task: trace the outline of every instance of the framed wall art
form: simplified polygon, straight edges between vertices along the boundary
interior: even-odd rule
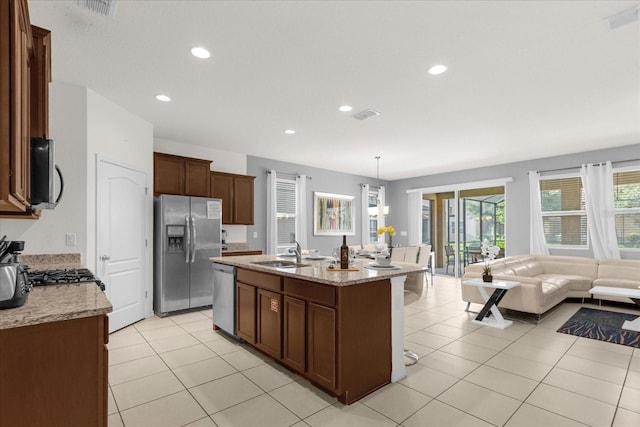
[[[355,219],[354,200],[355,196],[350,196],[318,192],[314,192],[314,235],[321,236],[355,235]]]

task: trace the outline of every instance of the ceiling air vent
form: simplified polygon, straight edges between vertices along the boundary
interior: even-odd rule
[[[640,11],[640,6],[635,6],[608,17],[606,20],[607,27],[609,30],[613,30],[638,20]]]
[[[79,5],[88,9],[96,13],[104,16],[113,17],[115,13],[116,4],[116,0],[78,0]]]
[[[353,115],[353,119],[354,118],[358,120],[364,120],[373,117],[377,116],[381,113],[372,109],[368,109],[357,113]]]

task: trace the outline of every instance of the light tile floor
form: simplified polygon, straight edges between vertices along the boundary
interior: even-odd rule
[[[414,427],[423,426],[599,426],[640,427],[640,349],[560,334],[555,331],[584,304],[565,302],[536,325],[517,321],[505,330],[482,327],[471,322],[474,315],[464,311],[466,304],[460,300],[460,280],[436,275],[434,286],[429,286],[424,296],[405,310],[405,345],[421,356],[419,363],[408,368],[408,376],[349,406],[343,405],[297,376],[245,346],[237,343],[212,330],[210,310],[144,320],[111,335],[109,346],[109,426],[190,427],[221,426],[345,426],[349,427],[392,426]],[[608,306],[604,309],[640,313],[630,305],[626,308]]]

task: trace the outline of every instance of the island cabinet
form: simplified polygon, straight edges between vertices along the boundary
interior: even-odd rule
[[[108,319],[106,315],[93,316],[0,330],[0,426],[107,426],[108,402]]]
[[[389,279],[345,286],[337,286],[290,277],[239,268],[237,274],[237,313],[238,335],[248,343],[347,404],[352,403],[391,381],[391,321],[390,306],[391,302],[390,283]]]
[[[256,287],[245,283],[240,280],[246,280],[246,279],[238,277],[236,291],[237,309],[236,311],[237,335],[250,344],[255,345],[256,341]]]
[[[282,317],[281,313],[282,299],[282,280],[280,276],[240,269],[237,273],[237,321],[238,335],[262,351],[277,359],[281,358],[282,326]]]
[[[201,197],[209,197],[210,193],[210,185],[209,176],[211,161],[161,153],[154,153],[154,195],[166,194],[181,195]]]
[[[306,373],[309,379],[326,389],[335,390],[336,378],[336,287],[292,278],[284,278],[284,291],[288,300],[285,304],[284,358],[283,362],[294,369]]]
[[[254,225],[254,176],[249,176],[212,171],[210,174],[210,179],[211,197],[222,199],[222,220],[223,224]]]

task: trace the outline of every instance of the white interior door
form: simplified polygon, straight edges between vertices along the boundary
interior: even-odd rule
[[[146,292],[146,263],[148,219],[146,204],[146,177],[144,173],[100,159],[98,164],[97,219],[97,268],[106,288],[105,293],[113,307],[113,311],[109,316],[109,332],[115,331],[144,318]]]

